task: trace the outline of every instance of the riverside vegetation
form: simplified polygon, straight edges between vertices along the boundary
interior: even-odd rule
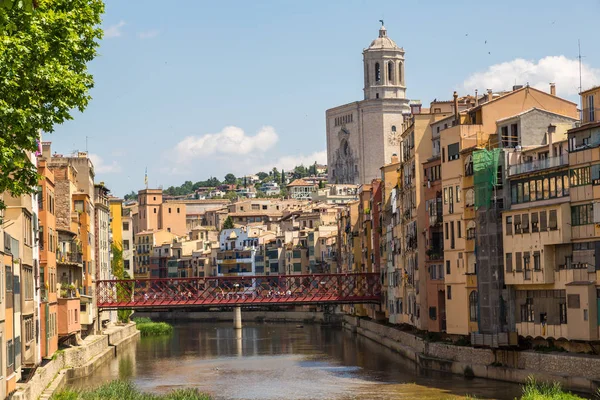
[[[195,389],[183,389],[175,390],[163,395],[152,394],[141,392],[132,382],[128,381],[117,380],[105,384],[94,390],[78,391],[67,389],[60,391],[52,396],[51,400],[104,400],[108,399],[131,400],[211,400],[210,396],[201,393]]]
[[[144,317],[142,318],[134,318],[133,320],[136,324],[137,329],[139,330],[142,337],[170,335],[173,331],[173,326],[165,322],[155,322],[148,318]]]

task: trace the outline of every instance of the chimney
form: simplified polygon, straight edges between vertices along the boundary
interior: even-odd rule
[[[554,96],[556,96],[556,87],[555,83],[550,83],[550,94]]]
[[[454,91],[453,94],[453,99],[454,111],[455,121],[459,120],[458,119],[458,95],[456,91]]]
[[[488,102],[492,100],[493,98],[493,93],[492,89],[487,89],[487,100]]]
[[[475,106],[477,107],[479,102],[478,97],[478,91],[479,90],[475,89]]]
[[[42,157],[45,159],[50,160],[51,158],[51,142],[42,142]]]
[[[552,124],[550,124],[547,129],[547,144],[550,146],[552,146],[553,142],[553,136],[556,131],[556,126]]]

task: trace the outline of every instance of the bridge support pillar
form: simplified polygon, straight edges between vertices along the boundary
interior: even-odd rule
[[[233,312],[233,317],[234,329],[242,329],[242,322],[241,311],[241,307],[237,306],[239,307],[234,307]]]

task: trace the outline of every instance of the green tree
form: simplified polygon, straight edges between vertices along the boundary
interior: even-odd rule
[[[124,200],[126,201],[133,200],[137,200],[137,193],[132,190],[132,191],[124,196]]]
[[[91,99],[89,92],[94,84],[92,75],[88,72],[87,64],[94,59],[103,33],[100,26],[104,5],[102,0],[39,0],[33,1],[0,0],[0,75],[3,79],[0,87],[0,193],[6,191],[15,196],[33,192],[38,182],[37,170],[30,160],[30,154],[37,151],[40,132],[52,133],[55,125],[72,119],[73,110],[85,111]],[[5,204],[0,200],[0,208]]]
[[[265,179],[270,175],[264,172],[259,172],[256,174],[261,181],[265,181],[263,180]]]
[[[278,168],[273,168],[271,175],[273,177],[273,181],[276,182],[280,182],[281,180],[281,175],[277,169]]]
[[[230,173],[228,173],[224,178],[224,182],[231,185],[231,184],[235,184],[237,181],[237,180],[234,174]]]
[[[324,181],[320,180],[322,181],[319,181],[319,186],[318,184],[319,189],[323,189],[325,186]]]
[[[234,228],[234,224],[232,219],[231,216],[228,216],[225,220],[223,224],[223,225],[222,229],[232,229]]]
[[[237,197],[237,193],[234,191],[229,191],[222,197],[225,199],[231,200],[235,200]]]

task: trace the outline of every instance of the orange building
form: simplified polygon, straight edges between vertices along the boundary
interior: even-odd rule
[[[56,287],[57,279],[56,259],[57,239],[55,209],[55,190],[54,173],[48,169],[45,160],[38,160],[38,172],[40,176],[38,197],[39,227],[38,240],[40,259],[41,302],[40,306],[41,356],[45,358],[50,358],[58,348],[57,313],[58,307]]]

